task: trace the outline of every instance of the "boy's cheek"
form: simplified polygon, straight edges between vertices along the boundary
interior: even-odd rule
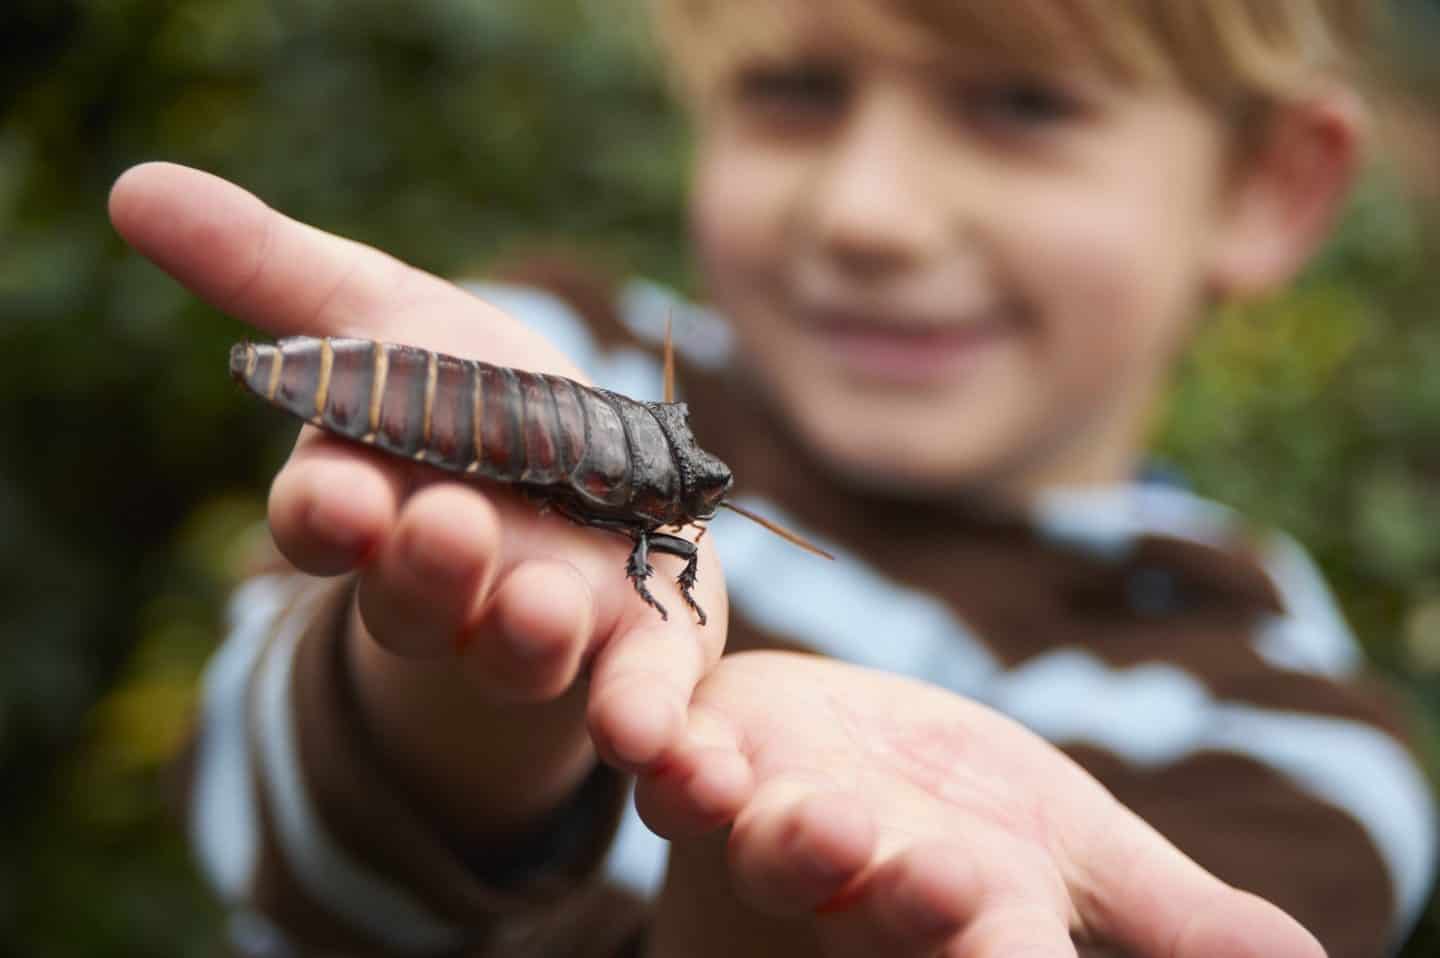
[[[1169,207],[1121,192],[1109,203],[1055,202],[1017,211],[1010,236],[1017,238],[1004,257],[1029,276],[1019,282],[1030,297],[1039,336],[1049,354],[1041,358],[1045,369],[1061,388],[1108,390],[1116,378],[1139,376],[1154,378],[1154,364],[1168,362],[1173,344],[1182,339],[1198,316],[1204,276],[1198,271],[1197,228]]]
[[[695,171],[690,204],[692,234],[702,256],[712,268],[724,269],[749,266],[765,260],[765,251],[776,247],[783,238],[787,213],[802,187],[804,169],[793,157],[731,145],[716,145],[702,148]]]

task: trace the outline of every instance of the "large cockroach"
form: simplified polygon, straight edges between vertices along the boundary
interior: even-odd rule
[[[696,544],[661,528],[681,529],[710,520],[723,505],[798,545],[829,558],[827,553],[767,520],[725,500],[734,483],[730,468],[698,445],[688,425],[686,404],[673,402],[673,359],[667,328],[664,402],[644,402],[564,378],[467,360],[417,348],[362,339],[296,337],[269,344],[242,342],[231,348],[230,374],[261,399],[332,433],[448,472],[516,485],[572,521],[625,534],[634,542],[625,571],[641,598],[667,619],[666,610],[647,589],[650,551],[673,555],[686,560],[677,580],[682,596],[703,626],[707,617],[693,597],[698,557]]]

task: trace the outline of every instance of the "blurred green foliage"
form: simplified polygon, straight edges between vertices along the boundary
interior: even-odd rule
[[[470,274],[506,247],[554,238],[683,287],[690,282],[683,235],[684,132],[658,85],[629,8],[596,0],[439,0],[405,5],[369,0],[11,0],[0,14],[0,600],[0,821],[0,935],[17,954],[52,955],[214,954],[218,913],[195,878],[170,809],[166,770],[183,744],[197,675],[221,628],[220,609],[290,430],[234,391],[223,371],[226,347],[245,330],[197,303],[116,240],[104,217],[106,190],[127,165],[160,157],[200,166],[237,181],[301,220],[375,244],[441,275]],[[1440,717],[1440,346],[1430,304],[1440,282],[1427,268],[1418,217],[1380,176],[1360,195],[1339,239],[1293,293],[1215,318],[1200,339],[1165,414],[1160,450],[1206,492],[1295,533],[1318,553],[1376,661],[1414,697],[1417,719]],[[1440,917],[1432,917],[1407,954],[1434,953]]]

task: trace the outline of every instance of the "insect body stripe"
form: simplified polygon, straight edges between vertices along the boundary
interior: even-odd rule
[[[261,371],[261,363],[268,363],[275,347],[268,345],[257,345],[246,342],[231,348],[230,367],[231,375],[244,384],[247,389],[260,396],[265,396],[265,391],[261,384],[263,380],[268,382],[268,374]]]
[[[423,407],[421,433],[421,447],[415,454],[416,459],[424,459],[431,443],[437,374],[437,354],[432,351],[426,351],[426,371],[424,385]]]
[[[312,339],[289,339],[280,344],[276,354],[276,361],[271,370],[274,393],[270,400],[300,418],[315,423],[316,398],[320,387],[321,365],[321,341]]]
[[[483,392],[482,415],[479,427],[483,441],[482,455],[477,456],[479,474],[502,481],[518,481],[524,466],[524,456],[522,444],[521,399],[515,372],[507,368],[477,362]]]
[[[276,399],[284,357],[283,350],[277,348],[272,355],[269,380],[266,391],[266,398],[273,403]]]
[[[483,433],[483,418],[485,407],[482,373],[478,363],[470,363],[471,370],[472,416],[472,446],[471,459],[466,468],[466,473],[474,473],[478,471],[485,452],[485,445]]]
[[[588,438],[588,423],[585,414],[585,406],[577,394],[578,385],[570,380],[559,377],[546,377],[554,404],[558,428],[556,439],[559,455],[558,460],[564,475],[572,479],[577,476],[578,468],[584,459]]]
[[[451,471],[462,471],[473,459],[473,401],[476,364],[447,356],[434,354],[428,435],[423,460]]]
[[[374,445],[401,456],[412,457],[421,448],[424,438],[422,429],[426,382],[424,372],[428,364],[427,351],[404,346],[386,345],[381,347],[387,354],[387,377],[381,400],[378,428]]]
[[[331,364],[324,404],[320,414],[322,425],[343,436],[368,441],[367,437],[373,438],[368,427],[368,415],[374,393],[375,365],[374,353],[379,348],[371,341],[352,339],[335,339],[330,341]]]
[[[320,355],[320,366],[314,401],[314,421],[318,424],[322,423],[330,388],[334,355],[331,340],[327,337],[321,340]]]
[[[520,476],[521,481],[538,485],[548,485],[563,480],[565,473],[559,459],[559,426],[553,394],[545,376],[525,371],[516,371],[518,393],[521,400],[521,435],[523,454],[523,466]]]
[[[379,430],[382,401],[388,378],[388,354],[385,344],[374,343],[374,371],[370,389],[368,429],[363,441],[372,444],[375,440]]]

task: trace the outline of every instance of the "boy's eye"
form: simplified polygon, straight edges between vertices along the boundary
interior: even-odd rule
[[[759,119],[772,121],[813,122],[834,117],[843,106],[849,93],[849,82],[843,71],[827,63],[755,66],[742,72],[737,81],[737,96],[741,107]]]
[[[1040,81],[1022,79],[990,83],[964,84],[957,93],[958,106],[967,120],[985,129],[1017,133],[1040,130],[1076,118],[1082,111],[1082,105],[1075,97],[1056,85]]]

